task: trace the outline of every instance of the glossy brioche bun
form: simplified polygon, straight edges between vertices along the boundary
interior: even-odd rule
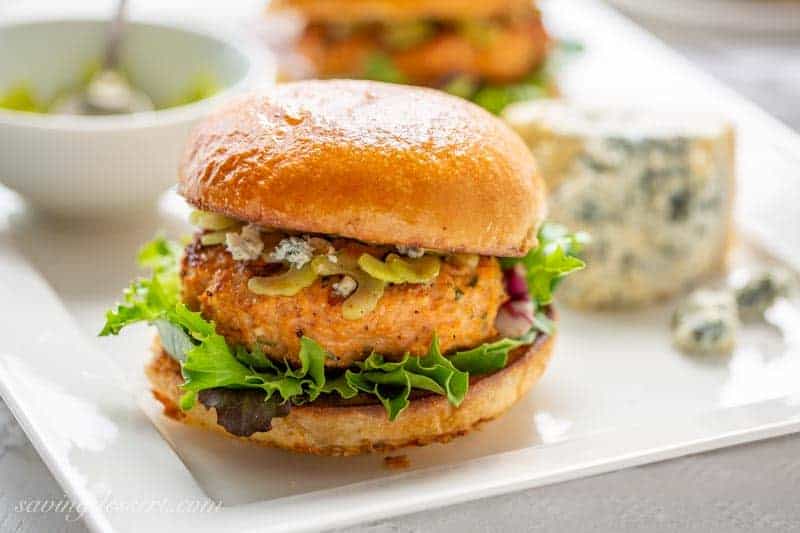
[[[165,415],[188,424],[212,430],[233,438],[265,446],[282,448],[296,452],[323,455],[353,455],[371,452],[384,452],[406,446],[421,446],[436,442],[444,443],[463,435],[483,423],[499,417],[524,395],[543,373],[551,354],[554,337],[540,335],[532,345],[521,347],[510,355],[510,363],[502,370],[492,374],[471,378],[468,395],[458,408],[452,406],[445,397],[432,394],[414,399],[406,410],[393,421],[388,420],[384,407],[377,402],[354,405],[327,403],[320,399],[312,404],[292,407],[288,417],[272,419],[272,430],[237,438],[216,423],[216,412],[197,402],[190,411],[184,412],[178,406],[183,381],[178,363],[165,353],[156,340],[154,348],[155,357],[145,369],[155,398],[163,404]]]
[[[465,100],[430,89],[356,80],[312,80],[277,85],[269,91],[240,99],[208,118],[192,133],[180,172],[178,191],[196,207],[267,226],[312,233],[334,234],[373,243],[423,247],[438,250],[500,256],[521,256],[535,243],[536,231],[545,213],[545,190],[533,158],[521,139],[497,118]]]
[[[291,10],[300,13],[309,21],[335,23],[365,21],[400,21],[423,18],[446,19],[479,19],[502,15],[530,9],[531,0],[415,0],[273,0],[270,6],[272,10]]]

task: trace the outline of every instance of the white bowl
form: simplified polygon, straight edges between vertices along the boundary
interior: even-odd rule
[[[175,182],[178,165],[188,133],[196,122],[224,100],[267,77],[255,54],[248,52],[246,47],[195,31],[132,21],[127,28],[121,52],[122,66],[135,85],[152,97],[157,105],[176,101],[199,76],[211,73],[222,89],[212,97],[190,104],[151,112],[99,117],[37,114],[0,109],[0,181],[21,194],[37,208],[62,216],[96,217],[141,211],[154,205],[158,195]],[[69,87],[77,85],[89,66],[102,58],[106,25],[105,21],[59,20],[0,25],[0,93],[21,82],[28,84],[39,96],[48,101]]]

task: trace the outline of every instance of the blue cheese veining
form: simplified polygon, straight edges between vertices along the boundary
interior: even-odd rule
[[[299,269],[312,260],[314,252],[313,248],[307,239],[294,236],[290,236],[281,240],[274,249],[268,255],[267,260],[273,262],[285,262],[295,269]]]
[[[504,117],[524,138],[537,158],[550,190],[550,218],[575,230],[587,231],[593,239],[583,250],[589,267],[565,282],[559,298],[571,304],[582,307],[611,307],[639,305],[671,295],[694,284],[723,265],[730,237],[730,218],[733,195],[733,129],[717,117],[644,111],[586,109],[560,102],[538,101],[509,106]]]

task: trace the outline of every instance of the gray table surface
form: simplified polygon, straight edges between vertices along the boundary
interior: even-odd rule
[[[560,484],[401,517],[392,520],[350,528],[346,531],[375,533],[430,531],[454,532],[469,531],[698,531],[711,532],[800,531],[800,436],[789,436]],[[652,30],[705,69],[798,130],[800,126],[800,36],[714,35],[694,33],[647,23]],[[3,404],[0,401],[0,532],[30,533],[49,532],[86,532],[85,526],[58,513],[30,513],[17,511],[21,502],[64,498],[63,493]]]

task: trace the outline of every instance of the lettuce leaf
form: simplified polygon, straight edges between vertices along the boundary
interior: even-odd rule
[[[194,343],[192,339],[183,328],[163,318],[160,318],[153,321],[153,325],[156,326],[162,346],[172,357],[178,361],[182,362],[186,361],[187,353],[194,347]]]
[[[123,302],[107,313],[101,336],[118,334],[124,327],[141,322],[149,322],[157,327],[165,350],[180,362],[184,379],[181,407],[187,410],[193,406],[200,391],[213,388],[260,389],[268,401],[276,392],[282,401],[302,399],[316,399],[324,382],[324,350],[302,339],[300,352],[301,368],[294,369],[287,365],[271,364],[261,372],[240,362],[223,337],[217,333],[213,323],[204,319],[200,313],[193,312],[180,302],[180,282],[178,274],[181,250],[180,244],[158,237],[141,249],[138,255],[139,265],[152,269],[152,278],[135,280],[124,292]]]
[[[564,226],[553,223],[544,223],[538,234],[539,245],[522,258],[501,258],[501,266],[506,269],[520,263],[525,268],[528,287],[531,297],[538,307],[552,303],[553,292],[564,277],[570,273],[585,268],[585,263],[577,257],[583,244],[588,241],[588,236],[583,233],[570,234]]]
[[[374,395],[384,405],[390,420],[394,420],[408,405],[411,390],[415,388],[446,396],[451,403],[457,406],[463,401],[468,389],[468,374],[459,370],[441,354],[437,338],[432,342],[428,354],[423,357],[404,356],[400,361],[386,361],[382,355],[374,353],[338,378],[327,380],[324,363],[329,354],[316,342],[306,337],[302,337],[299,358],[302,366],[296,368],[263,360],[239,348],[239,359],[230,351],[221,336],[214,334],[189,353],[182,369],[185,381],[181,407],[189,410],[193,405],[198,392],[214,388],[261,389],[268,401],[276,392],[283,400],[298,404],[314,401],[323,393],[336,393],[347,400],[360,392]],[[247,366],[239,360],[243,356],[248,360],[259,360],[262,370]]]
[[[169,314],[171,321],[185,330],[196,342],[195,346],[187,352],[181,368],[184,379],[181,408],[187,410],[192,408],[200,391],[215,388],[258,389],[265,393],[264,400],[270,400],[276,392],[283,402],[290,401],[296,404],[315,400],[322,391],[325,381],[325,369],[324,364],[327,354],[318,344],[306,337],[301,338],[301,348],[298,356],[301,366],[293,369],[289,364],[269,362],[265,368],[258,370],[242,363],[221,335],[217,334],[213,323],[205,320],[199,313],[192,312],[182,303],[176,305],[175,312]],[[246,353],[245,349],[237,349],[238,354]]]
[[[494,372],[505,367],[507,363],[508,353],[522,345],[531,344],[538,334],[537,328],[532,328],[525,336],[516,339],[506,338],[490,343],[486,343],[470,350],[457,352],[449,358],[453,365],[458,369],[471,375],[479,375]]]
[[[265,393],[253,390],[246,391],[220,388],[202,390],[198,397],[200,402],[209,409],[214,408],[216,412],[217,423],[230,433],[237,436],[248,437],[257,432],[265,432],[271,429],[272,418],[288,416],[290,409],[289,404],[265,398]]]
[[[155,323],[160,319],[164,319],[168,310],[173,309],[180,299],[180,281],[178,273],[181,251],[180,245],[160,236],[143,246],[138,253],[138,261],[139,265],[152,271],[152,277],[148,279],[141,278],[136,280],[123,292],[123,301],[114,309],[106,312],[106,322],[99,336],[117,335],[123,327],[139,322]]]
[[[357,363],[357,370],[346,370],[344,382],[354,390],[371,394],[377,397],[387,411],[389,419],[393,420],[408,407],[410,394],[412,389],[426,390],[447,397],[448,401],[456,407],[462,403],[468,390],[469,382],[469,373],[458,370],[451,361],[441,354],[438,337],[434,335],[427,354],[421,357],[412,357],[407,354],[399,361],[385,361],[382,355],[373,352],[365,361]]]

